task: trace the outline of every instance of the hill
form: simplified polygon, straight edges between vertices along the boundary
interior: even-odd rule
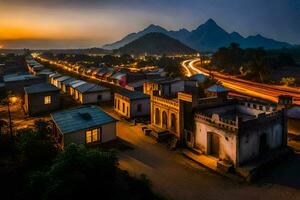
[[[147,53],[147,54],[158,55],[164,54],[168,55],[183,54],[192,54],[197,53],[195,50],[189,47],[177,40],[165,34],[156,32],[152,32],[154,33],[149,33],[127,44],[123,47],[120,48],[116,51],[122,54],[130,54],[139,55]]]
[[[214,20],[210,19],[206,22],[198,26],[195,30],[189,31],[185,29],[181,29],[177,31],[169,31],[162,27],[153,24],[143,30],[136,33],[132,33],[126,36],[122,39],[116,42],[109,44],[103,46],[104,49],[117,49],[147,34],[155,32],[163,33],[177,40],[190,47],[199,51],[216,51],[218,48],[227,46],[233,42],[239,43],[242,48],[248,48],[263,47],[267,49],[271,49],[286,48],[293,47],[289,43],[277,41],[263,36],[258,34],[259,35],[244,37],[236,32],[229,33],[222,29]]]

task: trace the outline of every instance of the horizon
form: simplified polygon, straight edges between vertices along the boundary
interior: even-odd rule
[[[166,0],[161,1],[153,0],[148,0],[141,2],[134,0],[128,0],[124,1],[116,0],[110,1],[92,0],[88,0],[84,2],[77,0],[71,2],[67,0],[60,1],[56,0],[50,2],[33,0],[0,0],[1,5],[0,12],[0,18],[5,19],[0,21],[0,27],[4,27],[0,31],[0,48],[11,49],[21,49],[25,48],[34,49],[60,49],[101,47],[106,44],[112,43],[121,39],[131,33],[140,31],[152,24],[158,25],[168,30],[177,30],[182,29],[193,30],[211,18],[228,33],[237,32],[244,37],[260,34],[265,37],[293,44],[300,44],[300,38],[298,34],[300,31],[300,23],[298,19],[300,18],[300,3],[295,0],[282,1],[278,0],[274,0],[272,4],[256,0],[252,1],[245,1],[230,0],[232,3],[226,3],[216,0],[210,2],[190,0],[173,4]]]

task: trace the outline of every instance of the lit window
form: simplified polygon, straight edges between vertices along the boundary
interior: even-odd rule
[[[44,104],[51,104],[51,96],[45,96],[44,99]]]
[[[92,129],[94,130],[90,130],[86,131],[86,143],[91,143],[95,142],[100,141],[99,132],[100,129]]]

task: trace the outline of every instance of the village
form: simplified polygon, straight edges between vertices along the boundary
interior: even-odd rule
[[[285,95],[279,96],[277,103],[267,101],[260,99],[236,95],[220,83],[202,74],[196,74],[189,77],[166,77],[162,69],[153,69],[146,71],[144,76],[133,72],[116,71],[108,67],[86,68],[65,63],[58,63],[41,57],[38,53],[26,56],[26,69],[21,72],[4,74],[0,90],[7,93],[0,110],[0,118],[5,122],[1,127],[1,135],[11,136],[20,129],[33,127],[35,120],[43,120],[49,123],[53,137],[61,150],[71,144],[85,145],[91,148],[101,147],[118,150],[119,166],[133,174],[145,173],[154,184],[154,189],[165,194],[173,199],[197,199],[202,195],[195,190],[204,191],[210,187],[197,179],[216,183],[207,195],[212,199],[220,197],[228,188],[226,184],[232,185],[231,198],[237,200],[244,188],[249,194],[248,199],[256,198],[255,193],[260,194],[264,193],[272,199],[278,199],[286,193],[292,200],[300,186],[298,173],[293,173],[299,165],[300,108],[293,105],[293,97]],[[279,185],[270,189],[249,186],[245,183],[259,180],[268,180],[270,184],[280,182]],[[284,184],[285,176],[292,179],[291,188]],[[275,178],[267,176],[270,169],[279,174]],[[233,186],[237,182],[245,184],[242,188]],[[173,182],[182,181],[182,188]],[[283,159],[293,157],[292,163]],[[189,187],[195,192],[186,193]],[[45,63],[50,64],[50,68],[46,67]],[[286,163],[286,168],[282,167]]]

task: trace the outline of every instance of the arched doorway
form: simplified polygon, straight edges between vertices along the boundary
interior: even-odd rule
[[[176,116],[173,112],[171,115],[171,129],[174,131],[176,131]]]
[[[168,121],[167,117],[167,113],[164,111],[163,110],[162,117],[162,126],[163,128],[167,128],[168,126],[168,122],[166,121]]]
[[[156,125],[160,125],[161,122],[160,117],[160,112],[158,108],[156,108],[155,111],[155,123]]]

